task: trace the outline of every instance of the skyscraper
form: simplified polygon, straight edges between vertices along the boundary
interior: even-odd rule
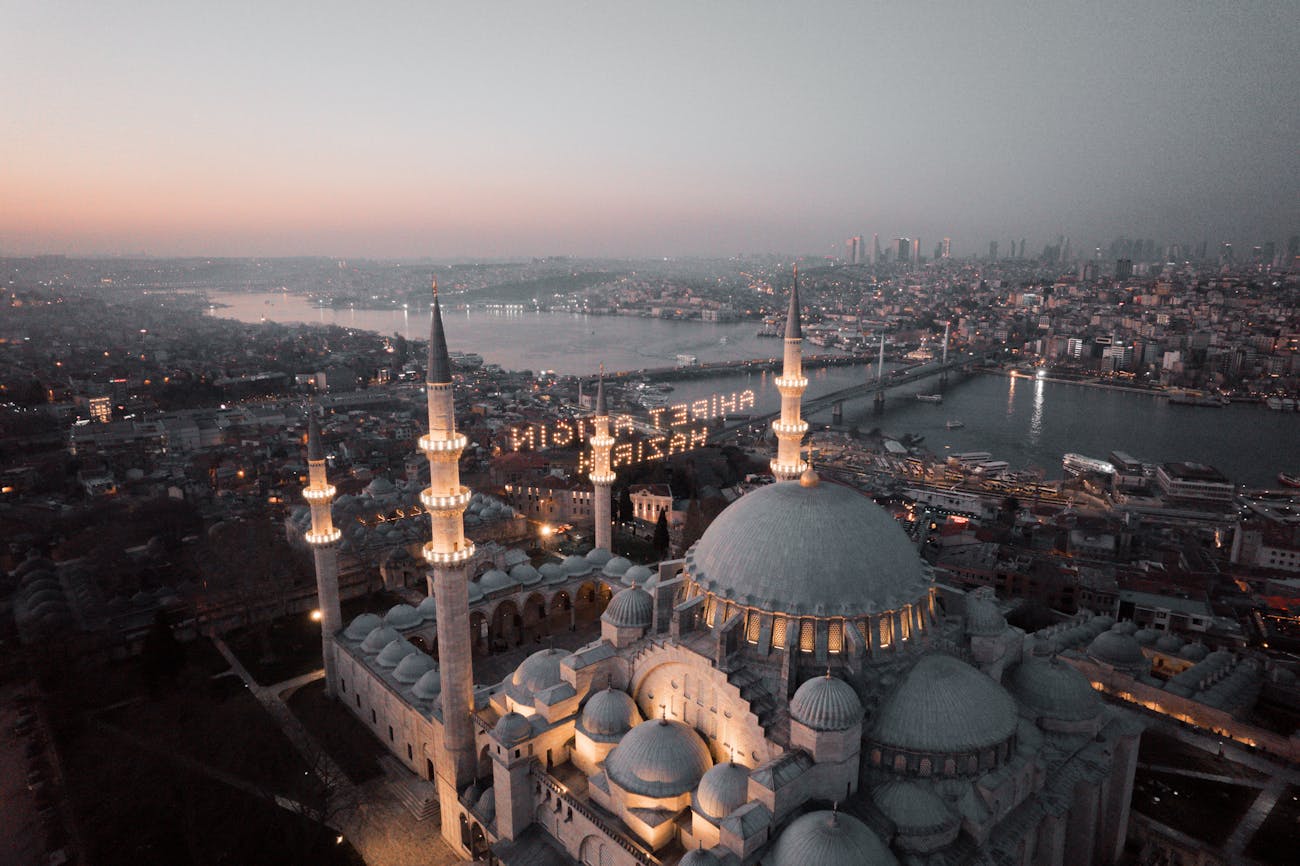
[[[912,254],[911,258],[913,263],[919,265],[921,257],[920,251],[921,249],[921,242],[919,238],[913,239]]]
[[[878,232],[877,234],[873,234],[873,246],[871,256],[871,264],[875,265],[880,263],[881,255],[881,251]]]
[[[895,259],[899,264],[904,263],[910,260],[912,251],[910,238],[900,237],[895,239]]]
[[[997,241],[990,241],[988,251],[988,261],[994,262],[998,260],[998,252],[999,246]]]
[[[951,256],[951,239],[948,237],[944,237],[942,243],[940,256],[944,259],[949,259]]]

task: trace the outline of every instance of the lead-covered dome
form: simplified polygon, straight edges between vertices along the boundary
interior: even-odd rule
[[[931,580],[915,548],[897,522],[870,499],[849,488],[829,482],[807,487],[791,481],[765,486],[740,498],[719,515],[687,554],[687,575],[703,591],[761,610],[791,614],[853,616],[897,609],[926,595]]]
[[[535,696],[540,692],[561,683],[560,661],[569,654],[561,649],[550,648],[533,654],[524,659],[505,682],[504,690],[508,696],[518,703],[531,705]]]
[[[1015,704],[1006,691],[987,675],[951,656],[935,654],[922,657],[882,703],[876,717],[871,739],[879,745],[925,755],[952,755],[979,751],[1006,742],[1016,730],[1018,716]]]
[[[1134,634],[1130,634],[1120,630],[1122,623],[1096,636],[1087,648],[1088,654],[1115,667],[1129,669],[1135,669],[1147,666],[1141,646]]]
[[[849,815],[828,811],[809,812],[794,820],[779,837],[768,862],[773,866],[897,866],[898,861],[881,840],[861,821]]]
[[[807,680],[797,689],[790,702],[789,709],[791,717],[817,731],[833,731],[846,730],[861,721],[864,711],[861,701],[852,687],[843,680],[829,674]]]
[[[695,795],[695,804],[698,811],[708,818],[715,822],[722,820],[748,801],[748,791],[749,769],[739,764],[728,761],[714,766],[705,773],[700,782]]]
[[[1102,701],[1086,677],[1073,668],[1054,659],[1048,660],[1031,656],[1006,674],[1005,681],[1007,690],[1034,716],[1071,722],[1091,720],[1097,717],[1102,709]]]
[[[615,594],[601,616],[602,620],[618,627],[630,627],[645,628],[652,623],[653,601],[649,593],[637,586],[628,586]]]
[[[616,740],[642,721],[641,713],[630,696],[623,692],[612,688],[607,688],[594,694],[583,707],[577,726],[584,733],[594,738],[609,741]]]
[[[606,760],[606,771],[608,778],[628,792],[652,798],[675,797],[693,790],[713,764],[708,748],[692,728],[679,721],[658,720],[637,725],[628,732]]]

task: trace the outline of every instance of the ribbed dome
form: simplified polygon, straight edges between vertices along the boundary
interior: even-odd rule
[[[995,603],[989,599],[974,595],[968,595],[966,599],[966,607],[965,626],[967,634],[973,636],[995,636],[1001,634],[1008,626],[1005,618]]]
[[[437,669],[432,669],[423,674],[412,687],[411,691],[417,698],[425,700],[433,700],[440,692],[441,687],[440,674]]]
[[[625,735],[606,760],[606,773],[611,780],[629,792],[653,798],[674,797],[688,792],[695,788],[712,763],[708,749],[692,728],[678,721],[657,720],[637,725]]]
[[[697,848],[686,853],[678,862],[678,866],[721,866],[722,861],[718,857],[710,851],[701,848]]]
[[[806,680],[796,691],[789,704],[790,716],[817,731],[833,731],[846,730],[861,721],[864,711],[861,701],[852,687],[845,680],[827,675]]]
[[[506,682],[504,690],[514,701],[525,704],[531,704],[535,695],[541,691],[561,683],[560,661],[569,654],[562,650],[551,648],[534,653],[521,662]]]
[[[408,641],[399,637],[385,646],[377,656],[376,663],[383,667],[394,668],[404,659],[411,654],[420,652],[417,648]]]
[[[621,582],[627,586],[645,586],[656,572],[650,568],[644,565],[634,565],[628,569],[621,577]]]
[[[363,652],[370,654],[378,653],[392,642],[401,639],[401,635],[392,626],[382,625],[370,631],[362,642],[360,647]]]
[[[867,497],[842,485],[824,482],[811,487],[785,481],[763,487],[744,496],[724,510],[687,554],[686,572],[694,583],[718,596],[767,611],[817,615],[861,615],[896,609],[927,594],[931,580],[915,548],[896,521]]]
[[[1102,701],[1085,676],[1068,665],[1031,656],[1007,674],[1004,682],[1011,695],[1035,715],[1063,721],[1082,721],[1096,718],[1102,709]]]
[[[651,624],[653,608],[653,600],[647,592],[635,586],[629,586],[619,591],[613,596],[600,619],[618,627],[647,627]]]
[[[607,576],[618,578],[622,576],[628,569],[632,567],[632,562],[628,559],[620,556],[616,556],[606,562],[602,569],[602,573]]]
[[[940,797],[929,786],[913,781],[892,781],[873,788],[872,798],[876,806],[898,829],[902,835],[919,835],[949,831],[956,828],[960,820]]]
[[[695,796],[695,804],[698,810],[713,821],[719,821],[748,801],[748,791],[749,769],[733,762],[726,762],[714,766],[705,773],[698,786]]]
[[[405,656],[397,665],[393,673],[394,680],[403,684],[414,684],[427,672],[434,668],[434,660],[423,652],[416,651]]]
[[[1101,633],[1089,644],[1087,652],[1094,657],[1115,667],[1126,668],[1134,668],[1146,666],[1146,662],[1140,646],[1135,636],[1118,631],[1119,625],[1114,629]]]
[[[403,603],[391,607],[384,617],[384,622],[399,629],[410,628],[420,624],[423,618],[414,606]]]
[[[1014,701],[994,680],[952,656],[934,654],[924,656],[916,663],[896,689],[885,698],[877,714],[871,738],[877,744],[925,754],[957,754],[976,751],[1005,742],[1016,731],[1017,715]]]
[[[532,729],[528,719],[517,713],[511,712],[501,717],[493,729],[493,735],[505,745],[512,745],[528,738],[532,735]]]
[[[582,709],[578,724],[579,728],[589,735],[599,739],[615,738],[620,737],[642,721],[641,713],[630,696],[623,692],[610,688],[592,694]]]
[[[897,860],[882,841],[861,821],[849,815],[825,811],[807,813],[793,821],[780,835],[770,857],[765,863],[771,866],[897,866]]]

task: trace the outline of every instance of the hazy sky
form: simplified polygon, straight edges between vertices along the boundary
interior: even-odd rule
[[[490,2],[72,2],[0,0],[0,253],[145,251],[153,254],[394,256],[681,255],[779,251],[830,252],[852,233],[920,236],[926,254],[946,234],[962,254],[1025,235],[1032,251],[1060,233],[1088,246],[1119,234],[1167,240],[1259,242],[1300,232],[1300,8],[1295,1],[1174,0],[1041,2]]]

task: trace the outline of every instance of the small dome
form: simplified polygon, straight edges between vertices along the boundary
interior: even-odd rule
[[[600,569],[612,559],[612,553],[606,549],[597,547],[593,549],[586,554],[587,561],[592,564],[594,568]]]
[[[1088,620],[1088,626],[1094,626],[1099,631],[1112,628],[1116,624],[1114,619],[1108,615],[1100,615]]]
[[[493,729],[493,735],[504,745],[513,745],[531,737],[532,729],[528,719],[518,713],[510,712],[501,717]]]
[[[542,577],[538,570],[529,563],[525,562],[514,566],[510,571],[510,576],[512,580],[523,586],[531,586],[540,582]]]
[[[966,633],[971,636],[992,636],[1001,635],[1008,625],[1005,618],[994,601],[977,595],[968,595],[966,599],[966,610],[965,623]]]
[[[955,830],[961,821],[938,795],[926,785],[911,780],[886,782],[872,790],[872,798],[878,809],[897,827],[900,834],[915,836],[944,833]]]
[[[864,711],[861,701],[852,687],[845,680],[828,675],[808,679],[797,689],[789,704],[790,716],[816,731],[835,731],[846,730],[862,720]]]
[[[551,648],[537,652],[525,658],[506,681],[504,688],[505,693],[518,703],[531,705],[535,695],[562,682],[559,662],[569,654],[563,650]]]
[[[748,802],[748,791],[749,769],[735,762],[727,762],[716,765],[707,771],[701,779],[695,795],[695,807],[706,817],[716,822],[728,816],[736,809]]]
[[[602,573],[606,576],[616,578],[620,578],[628,569],[632,567],[632,563],[629,559],[620,556],[616,556],[606,562],[602,569]]]
[[[1124,668],[1136,668],[1146,666],[1146,661],[1135,635],[1127,634],[1114,630],[1100,633],[1089,645],[1087,652],[1094,657],[1115,667]]]
[[[486,572],[479,578],[478,583],[481,591],[485,594],[506,589],[516,584],[505,572],[497,569],[493,569]]]
[[[436,621],[436,598],[430,595],[421,600],[415,609],[424,621]]]
[[[571,555],[566,557],[562,562],[561,567],[565,574],[570,577],[588,574],[594,569],[594,565],[585,558],[577,555]]]
[[[643,720],[640,712],[632,698],[625,693],[611,688],[607,688],[592,695],[582,709],[578,725],[581,730],[593,737],[605,740],[620,737]]]
[[[424,653],[418,651],[407,655],[397,664],[393,674],[393,679],[402,684],[414,684],[426,673],[434,669],[434,662],[432,658]]]
[[[1176,653],[1182,648],[1184,641],[1176,635],[1171,632],[1166,632],[1155,642],[1155,649],[1168,654]]]
[[[697,848],[686,853],[678,862],[678,866],[721,866],[722,862],[718,856],[709,851],[702,848]]]
[[[565,572],[559,563],[551,562],[546,562],[539,568],[539,572],[545,582],[549,584],[562,583],[566,578]]]
[[[924,754],[955,754],[977,751],[1005,742],[1015,732],[1017,720],[1015,703],[1003,688],[982,672],[951,656],[934,654],[924,656],[915,664],[902,681],[883,701],[877,713],[871,739],[881,745]]]
[[[416,697],[423,700],[434,700],[441,691],[440,672],[435,668],[426,672],[416,681],[411,690]]]
[[[1008,692],[1035,715],[1063,721],[1082,721],[1096,718],[1102,709],[1102,701],[1085,676],[1070,666],[1055,660],[1048,660],[1031,656],[1007,674],[1004,681]]]
[[[476,581],[469,581],[467,587],[468,603],[473,604],[483,600],[484,596],[483,590]]]
[[[395,668],[398,663],[413,653],[419,653],[418,649],[404,638],[398,637],[386,645],[377,656],[376,663],[382,667],[389,668]]]
[[[1138,643],[1143,646],[1151,646],[1155,644],[1161,636],[1160,632],[1153,628],[1144,628],[1133,633],[1133,636]]]
[[[861,821],[849,815],[827,811],[809,812],[794,820],[780,835],[767,862],[772,866],[897,866],[897,860],[882,841]]]
[[[601,617],[601,620],[617,627],[633,627],[644,628],[650,626],[652,619],[653,601],[649,593],[635,586],[629,586],[619,591],[613,596]]]
[[[400,634],[391,626],[384,625],[375,628],[367,634],[361,645],[361,651],[370,654],[378,653],[393,641],[401,639]]]
[[[395,492],[395,487],[391,481],[383,476],[377,476],[365,487],[365,493],[373,497],[378,497],[387,495]]]
[[[1130,620],[1127,620],[1113,624],[1111,630],[1123,634],[1134,635],[1138,629],[1136,624]]]
[[[1198,642],[1185,644],[1179,651],[1179,656],[1190,661],[1197,662],[1205,659],[1209,652],[1205,645]]]
[[[399,629],[411,628],[420,624],[423,618],[414,606],[404,603],[400,603],[391,607],[384,617],[385,623]]]
[[[634,565],[625,571],[620,581],[627,586],[644,586],[657,572],[644,565]]]
[[[659,720],[637,725],[625,735],[606,760],[606,772],[609,779],[631,793],[653,798],[675,797],[693,790],[713,763],[708,749],[695,731],[683,722]]]

